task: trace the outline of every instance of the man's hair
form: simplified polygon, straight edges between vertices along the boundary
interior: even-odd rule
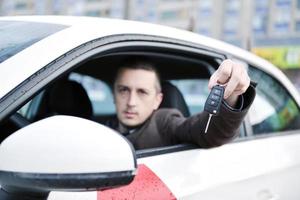
[[[138,56],[140,57],[131,57],[127,58],[123,61],[118,69],[116,75],[115,74],[114,84],[122,71],[126,69],[131,69],[136,70],[140,69],[153,72],[155,73],[157,80],[155,87],[158,92],[161,92],[161,82],[160,75],[157,69],[153,63],[146,57]]]

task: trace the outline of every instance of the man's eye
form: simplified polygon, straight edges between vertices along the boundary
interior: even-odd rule
[[[123,87],[119,88],[118,87],[118,92],[123,94],[124,93],[128,92],[128,89]]]
[[[149,95],[147,94],[149,93],[144,90],[140,90],[137,92],[141,95]]]

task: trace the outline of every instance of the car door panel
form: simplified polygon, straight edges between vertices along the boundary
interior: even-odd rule
[[[300,138],[298,134],[241,142],[229,144],[211,150],[197,149],[139,159],[139,163],[145,164],[158,175],[161,179],[170,189],[178,199],[204,199],[209,196],[213,199],[241,199],[236,197],[239,195],[243,199],[254,199],[255,195],[269,188],[271,192],[281,196],[288,194],[295,197],[300,198],[298,191],[294,189],[297,178],[293,176],[298,174],[300,166],[300,150],[299,146]],[[280,181],[273,182],[274,177],[281,177]],[[235,185],[239,185],[240,191],[235,189]],[[282,192],[275,188],[285,188]],[[287,184],[292,186],[286,189]],[[227,189],[232,192],[226,193]],[[257,186],[252,189],[253,184]]]

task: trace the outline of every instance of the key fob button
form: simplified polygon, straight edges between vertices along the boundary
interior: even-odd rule
[[[212,100],[209,99],[208,102],[208,104],[213,106],[216,105],[216,101]]]
[[[211,94],[210,99],[217,100],[221,99],[219,98],[221,97],[216,95],[212,95]]]
[[[216,90],[213,90],[213,94],[220,96],[221,96],[222,91],[218,89],[214,89]]]

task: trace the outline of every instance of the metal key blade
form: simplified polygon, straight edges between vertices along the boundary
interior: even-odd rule
[[[213,115],[211,114],[209,114],[209,117],[206,125],[205,132],[206,133],[208,129],[210,122],[211,119]]]

